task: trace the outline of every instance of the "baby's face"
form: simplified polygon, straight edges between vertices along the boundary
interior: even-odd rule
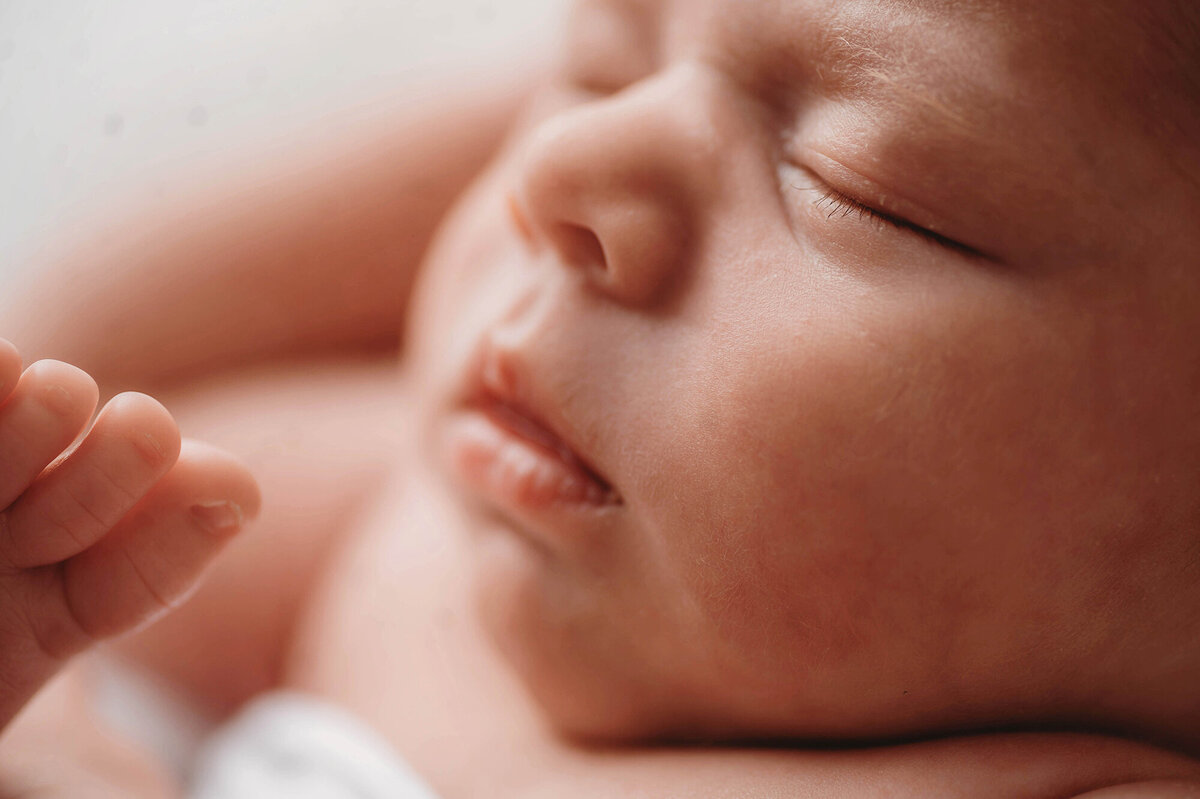
[[[481,608],[498,642],[556,724],[575,733],[621,737],[651,735],[873,737],[1042,717],[1104,717],[1127,656],[1170,652],[1154,597],[1182,590],[1193,555],[1200,431],[1192,409],[1200,384],[1196,198],[1144,111],[1148,70],[1121,37],[1140,35],[1121,9],[1088,2],[891,2],[884,0],[596,0],[576,9],[563,65],[505,151],[449,221],[414,305],[415,370],[428,405],[431,451],[462,493],[465,522],[476,535]]]

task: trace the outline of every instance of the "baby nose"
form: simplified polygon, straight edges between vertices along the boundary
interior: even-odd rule
[[[701,67],[684,65],[612,96],[570,108],[545,120],[532,133],[519,166],[510,202],[515,225],[531,243],[549,245],[564,264],[582,268],[595,287],[626,304],[648,304],[661,300],[680,280],[700,237],[703,216],[719,196],[722,144],[715,112],[720,99],[718,81]]]

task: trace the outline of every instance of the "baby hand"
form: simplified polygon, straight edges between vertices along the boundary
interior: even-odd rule
[[[139,627],[181,600],[225,541],[259,511],[258,487],[246,468],[222,450],[182,439],[173,418],[156,400],[139,393],[120,394],[107,403],[79,445],[64,453],[89,422],[98,400],[97,383],[82,370],[58,361],[42,360],[21,371],[21,357],[10,343],[0,338],[0,728],[7,724],[26,702],[68,659],[98,640]]]

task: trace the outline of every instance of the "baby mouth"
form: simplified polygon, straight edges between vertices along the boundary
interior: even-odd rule
[[[449,465],[458,478],[486,500],[514,511],[534,512],[559,507],[602,508],[621,504],[620,497],[610,484],[592,468],[561,438],[531,413],[514,402],[485,390],[470,402],[450,427],[447,448]]]
[[[465,370],[457,408],[446,420],[443,455],[450,472],[464,488],[496,509],[514,514],[541,529],[572,529],[592,515],[624,504],[617,490],[586,459],[574,444],[572,423],[562,412],[555,394],[539,387],[538,374],[524,349],[514,344],[528,341],[490,331],[482,337]]]
[[[478,412],[500,434],[491,440],[493,458],[489,466],[492,478],[505,485],[515,494],[534,504],[547,501],[578,502],[593,505],[616,504],[619,500],[611,485],[580,458],[574,450],[530,413],[495,396],[485,395],[475,404]]]

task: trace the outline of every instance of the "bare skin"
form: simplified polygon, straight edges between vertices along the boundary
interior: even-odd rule
[[[574,744],[555,735],[483,634],[469,601],[470,555],[461,536],[451,533],[459,511],[417,463],[344,462],[346,440],[286,423],[263,430],[262,415],[244,413],[253,407],[313,407],[322,394],[319,361],[304,365],[311,382],[299,382],[284,370],[272,369],[175,398],[182,424],[210,440],[252,442],[237,454],[253,466],[267,497],[277,497],[251,533],[238,539],[191,601],[123,647],[217,708],[233,705],[251,691],[242,676],[205,652],[230,653],[229,640],[244,640],[235,663],[283,663],[279,672],[263,681],[322,695],[354,711],[384,734],[445,796],[610,796],[615,789],[631,796],[690,795],[788,796],[805,791],[871,796],[878,785],[887,784],[900,796],[924,796],[953,787],[965,797],[1062,796],[1153,778],[1182,778],[1199,773],[1192,761],[1132,742],[1082,735],[981,736],[846,752],[737,749],[593,748]],[[116,771],[130,796],[160,796],[162,775],[89,721],[78,741],[95,755],[80,772],[56,773],[66,787]],[[369,424],[374,432],[404,420],[392,363],[324,367],[330,379],[356,386],[357,408],[388,407]],[[228,614],[229,606],[279,605],[281,554],[294,563],[330,549],[329,535],[339,553],[323,572],[320,586],[298,585],[294,598],[308,607],[265,619]],[[321,488],[312,471],[295,469],[296,458],[326,458],[359,475],[371,475],[377,489],[348,511],[346,499],[314,502],[311,492]],[[35,749],[48,728],[85,709],[80,702],[33,708],[10,734],[20,750]],[[271,512],[290,503],[340,523],[325,529],[297,529],[291,516]],[[1183,786],[1161,783],[1152,796],[1189,796]],[[346,416],[343,399],[325,405],[331,424]],[[372,651],[372,658],[346,658],[353,651]],[[395,448],[407,450],[398,434]]]
[[[870,613],[918,608],[930,598],[920,593],[943,575],[980,580],[982,597],[1013,603],[1006,611],[1025,611],[1024,599],[1041,599],[1029,586],[1036,569],[1008,572],[991,568],[988,556],[1029,563],[1032,551],[1008,549],[1014,530],[1025,530],[1019,504],[1015,509],[1001,504],[1003,480],[986,486],[997,489],[977,509],[985,519],[996,499],[996,509],[1015,514],[1005,536],[982,537],[981,562],[966,548],[965,559],[940,560],[958,549],[937,536],[962,531],[947,519],[929,520],[927,510],[944,506],[936,502],[912,504],[921,510],[924,527],[902,528],[903,533],[928,532],[929,538],[911,537],[901,550],[885,549],[894,533],[887,514],[865,520],[882,526],[878,531],[861,520],[837,527],[839,534],[856,531],[855,546],[879,556],[858,561],[827,560],[841,569],[820,574],[809,560],[755,560],[753,550],[709,549],[715,532],[754,530],[774,545],[792,535],[796,508],[787,505],[796,493],[755,483],[756,468],[767,461],[776,475],[801,475],[800,485],[809,486],[849,464],[854,473],[890,497],[887,481],[898,475],[872,472],[869,466],[896,462],[870,447],[880,441],[910,448],[925,468],[921,481],[900,484],[915,496],[929,486],[964,489],[956,483],[964,470],[939,471],[945,458],[934,458],[939,445],[969,440],[977,444],[1003,434],[1016,462],[1031,454],[1021,448],[1050,438],[1023,438],[1024,429],[1005,427],[1003,410],[1031,394],[1030,374],[1047,378],[1031,385],[1072,408],[1074,383],[1060,379],[1052,358],[1036,369],[1015,369],[1008,382],[995,380],[1002,372],[989,368],[988,380],[978,386],[954,346],[975,357],[982,352],[996,361],[1041,349],[1004,351],[1010,338],[981,336],[988,330],[954,323],[996,321],[998,330],[1015,330],[1004,314],[1025,309],[1027,283],[996,293],[995,274],[959,271],[960,265],[943,250],[934,258],[909,239],[869,238],[863,229],[824,227],[827,217],[805,217],[803,232],[824,253],[845,253],[848,249],[865,260],[883,252],[892,266],[922,270],[934,263],[939,268],[923,273],[926,298],[937,298],[944,313],[908,313],[905,293],[880,295],[871,315],[856,307],[828,317],[802,319],[828,344],[819,353],[831,360],[798,358],[816,371],[756,370],[767,358],[729,358],[721,380],[689,384],[688,404],[671,403],[679,386],[663,378],[693,379],[711,365],[703,359],[711,352],[762,354],[755,346],[781,347],[780,339],[756,338],[772,326],[738,326],[765,313],[780,321],[797,309],[766,301],[779,296],[778,288],[755,294],[762,284],[739,279],[737,260],[649,260],[633,256],[661,254],[662,250],[637,250],[641,223],[686,220],[729,210],[723,199],[702,177],[723,174],[745,196],[756,196],[743,181],[759,174],[752,169],[723,173],[728,162],[702,159],[721,151],[689,136],[706,127],[696,121],[715,124],[715,135],[727,135],[751,117],[720,115],[742,107],[736,91],[754,83],[729,81],[720,59],[693,64],[694,52],[713,53],[703,48],[676,50],[677,63],[657,74],[612,75],[588,61],[584,69],[588,86],[553,93],[551,106],[534,113],[524,132],[534,131],[539,148],[510,148],[454,216],[444,247],[434,257],[436,279],[424,287],[416,330],[422,331],[413,388],[420,396],[397,392],[390,366],[372,378],[369,365],[351,378],[369,394],[376,385],[380,401],[359,394],[355,407],[375,410],[358,441],[382,429],[399,431],[393,459],[372,451],[366,461],[349,468],[367,483],[391,476],[376,505],[366,489],[350,501],[343,496],[326,506],[302,492],[312,487],[287,473],[292,444],[318,461],[337,461],[342,433],[261,445],[272,440],[260,422],[229,422],[247,408],[314,407],[308,402],[322,390],[300,384],[278,369],[249,376],[245,394],[232,381],[179,403],[190,406],[189,417],[211,424],[213,438],[239,442],[249,426],[261,444],[255,468],[264,486],[279,485],[281,502],[309,502],[318,517],[343,518],[357,509],[368,512],[363,522],[309,530],[302,539],[280,518],[263,518],[263,540],[285,542],[304,573],[321,559],[332,536],[344,545],[305,610],[298,604],[310,597],[304,584],[273,578],[298,605],[254,621],[264,629],[279,628],[278,635],[266,636],[267,649],[253,652],[254,636],[247,635],[240,660],[263,667],[244,683],[225,688],[203,668],[179,671],[177,660],[167,651],[156,663],[181,675],[224,707],[274,681],[334,698],[372,723],[446,795],[781,795],[836,790],[840,795],[875,795],[885,786],[897,796],[952,795],[953,790],[964,796],[1188,796],[1194,791],[1200,768],[1194,759],[1120,738],[1075,734],[993,733],[920,740],[926,737],[911,730],[915,719],[931,720],[927,733],[945,731],[949,702],[935,690],[907,701],[883,691],[898,669],[881,672],[869,686],[878,693],[863,695],[851,676],[855,669],[825,669],[825,658],[798,670],[787,658],[760,663],[778,668],[767,674],[778,695],[739,691],[743,682],[714,680],[710,662],[690,649],[698,641],[720,649],[730,619],[736,632],[756,630],[759,612],[778,610],[779,604],[745,601],[737,579],[745,567],[785,566],[779,573],[770,570],[758,582],[773,598],[795,602],[799,619],[812,609],[786,590],[791,585],[788,568],[803,568],[832,594],[849,589],[836,578],[843,573],[851,586],[888,584],[884,604],[860,606]],[[565,395],[555,397],[559,406],[570,405],[577,422],[607,423],[606,435],[590,443],[594,456],[623,490],[628,516],[613,529],[606,557],[585,562],[554,537],[555,524],[513,520],[498,521],[488,502],[463,501],[408,433],[439,425],[447,398],[441,358],[458,370],[461,339],[448,333],[465,307],[482,314],[470,319],[464,337],[483,333],[513,358],[523,352],[526,367]],[[680,697],[697,686],[712,689],[695,708],[698,730],[729,743],[745,738],[749,719],[759,719],[764,735],[785,738],[777,724],[796,736],[799,730],[843,728],[843,736],[863,741],[870,722],[914,742],[838,751],[585,747],[560,733],[592,734],[643,741],[668,724],[680,724]],[[656,479],[663,463],[640,460],[637,443],[647,437],[688,427],[675,417],[676,424],[659,424],[663,417],[719,405],[733,392],[741,432],[758,436],[760,442],[779,441],[797,430],[817,436],[843,425],[836,440],[845,459],[825,458],[820,470],[805,477],[806,463],[788,459],[803,448],[786,446],[761,449],[764,459],[722,473],[722,480],[702,473],[706,463],[726,466],[724,445],[746,445],[731,438],[656,440],[655,455],[674,465],[672,493]],[[1119,298],[1127,290],[1113,275],[1128,272],[1097,270],[1113,282],[1076,282],[1068,269],[1056,289],[1037,296],[1053,324],[1029,329],[1058,331],[1061,336],[1036,343],[1092,344],[1089,334],[1101,327],[1107,305],[1086,302],[1111,290]],[[886,381],[909,368],[923,370],[932,386],[959,388],[976,403],[958,438],[939,440],[931,428],[928,438],[911,441],[904,437],[913,427],[905,415],[927,405]],[[1000,685],[1022,698],[1021,717],[1074,719],[1071,701],[1053,701],[1047,708],[1030,697],[1054,697],[1055,684],[1013,681],[1001,668],[960,672],[983,682],[955,686],[961,697],[971,699],[981,727],[995,727],[996,708],[1011,698]],[[931,677],[930,653],[911,650],[900,631],[881,623],[850,646],[840,635],[847,631],[824,619],[829,643],[845,644],[844,652],[861,663],[880,657],[910,673]],[[1185,709],[1194,699],[1174,674],[1134,674],[1136,659],[1120,659],[1119,646],[1101,670],[1069,646],[1079,638],[1062,638],[1056,650],[1091,680],[1072,679],[1092,691],[1103,686],[1103,677],[1150,677]],[[1127,696],[1104,696],[1111,717],[1190,747],[1183,716],[1158,719],[1151,690],[1140,707]],[[716,599],[721,606],[710,616],[693,617],[694,625],[663,624],[676,608],[666,601],[660,618],[655,601],[673,597],[663,582],[679,574],[706,590],[694,597],[703,603]],[[877,330],[868,326],[867,334],[881,337],[894,349],[867,349],[888,352],[904,369],[855,372],[855,367],[880,365],[871,360],[839,362],[835,358],[864,351],[840,346],[862,330],[839,327],[847,318],[867,323],[890,322]],[[847,439],[844,424],[856,419],[837,415],[858,406],[849,400],[872,400],[875,391],[890,393],[893,427],[882,425],[875,439]],[[806,677],[819,676],[852,714],[779,716],[784,691],[795,706],[821,709],[807,693]],[[813,390],[805,410],[824,414],[825,426],[771,429],[780,416],[770,398]],[[722,52],[747,43],[736,38],[706,39],[710,17],[692,9],[716,9],[719,3],[675,6],[682,15],[674,29],[698,36],[694,41]],[[636,403],[611,401],[610,385],[588,384],[587,374],[638,380],[640,390],[625,399],[654,397],[663,388],[650,424],[636,417]],[[1006,630],[987,614],[988,604],[948,603],[944,623],[931,634],[979,625],[994,634]],[[635,350],[634,342],[658,341],[661,347],[688,341],[699,330],[708,346],[672,351],[670,358],[612,361],[613,369],[580,369]],[[980,641],[956,640],[960,659],[1006,658],[1005,643],[1023,651],[1029,642],[1019,637],[1025,626],[1017,625],[1008,641],[1002,635]],[[1083,574],[1051,593],[1059,611],[1072,607],[1099,573],[1109,574],[1112,557],[1086,562]],[[1035,563],[1052,562],[1066,552],[1043,550],[1040,543],[1064,538],[1072,555],[1086,555],[1093,530],[1064,524],[1067,535],[1035,536],[1041,557]],[[562,607],[539,604],[548,588],[576,602],[568,607],[613,610],[595,617],[597,624],[572,626]],[[671,186],[672,192],[651,192],[649,205],[625,209],[623,199],[644,196],[628,190],[646,169],[662,167],[654,187]],[[645,647],[660,643],[662,631],[682,638],[658,653],[672,667],[656,681],[638,671],[647,661]],[[569,662],[581,652],[615,652],[622,668],[590,673]],[[254,578],[280,549],[265,545],[231,572]],[[832,275],[849,280],[843,272],[803,271],[811,263],[788,261],[797,271],[779,273],[814,286]],[[566,622],[580,647],[557,647],[556,631],[541,627],[548,619]],[[1164,443],[1182,431],[1158,426],[1139,416],[1140,432]],[[818,499],[837,498],[836,485],[811,500],[829,518],[844,510],[837,502],[821,506]],[[1180,638],[1154,638],[1149,627],[1139,627],[1139,640],[1177,649]],[[1131,464],[1099,458],[1088,465],[1115,476]],[[889,574],[903,570],[909,579],[882,581],[882,574],[855,569],[885,563]],[[1142,619],[1083,615],[1076,620],[1120,626]],[[714,229],[729,236],[753,227],[750,222],[771,217],[751,214],[745,225],[716,225]],[[1126,322],[1145,322],[1154,302],[1126,309]],[[987,474],[994,448],[979,447],[981,460],[966,474]],[[830,307],[840,298],[861,298],[872,294],[859,286],[860,291],[829,290]],[[1092,486],[1086,481],[1064,484],[1086,506]],[[221,597],[199,593],[190,607],[219,609]],[[181,641],[181,632],[167,632],[184,614],[160,624],[161,641]],[[605,102],[587,99],[599,84],[620,90]],[[689,279],[667,280],[665,272],[686,263],[693,273]],[[749,299],[753,314],[721,304],[731,298]],[[1089,411],[1104,410],[1110,396],[1078,404]],[[704,504],[715,490],[734,492],[711,508]],[[1079,242],[1060,233],[1060,241],[1073,258],[1084,253],[1071,248]],[[1053,457],[1074,457],[1069,436]],[[710,514],[677,518],[676,513],[707,506]],[[601,262],[587,237],[577,235],[581,228],[602,245]],[[1165,537],[1152,539],[1168,549],[1187,542]],[[1178,245],[1177,230],[1160,230],[1162,239]],[[833,401],[818,392],[828,385],[840,388]],[[603,569],[622,562],[633,569],[605,574]],[[1071,362],[1100,366],[1086,358],[1086,347]],[[667,286],[674,304],[656,304]],[[219,274],[209,289],[228,291]],[[800,637],[787,644],[806,657]],[[726,660],[736,676],[748,665]],[[608,332],[578,347],[588,332]],[[629,702],[620,689],[635,690],[638,702]],[[692,366],[669,374],[663,364]],[[413,422],[398,410],[410,405],[414,408]],[[658,549],[625,549],[651,541]],[[650,508],[650,518],[638,518],[636,508]],[[1170,494],[1144,497],[1152,506]],[[688,103],[667,103],[675,95],[690,98]],[[346,416],[344,405],[331,408],[330,414]],[[1022,244],[1036,243],[1036,236],[1014,238]],[[992,405],[981,401],[999,395],[1005,401]],[[606,170],[584,169],[585,164],[606,164]],[[922,461],[920,447],[929,444],[928,461]],[[796,635],[796,630],[775,626],[775,632]],[[1129,454],[1120,447],[1113,448],[1113,458]],[[1125,528],[1105,529],[1105,535],[1119,535]],[[976,295],[987,302],[960,304]],[[753,512],[752,526],[738,513]],[[860,376],[869,374],[881,381],[878,386]],[[1150,368],[1142,377],[1151,381],[1157,370]],[[236,576],[224,588],[238,590]],[[754,30],[755,18],[738,31]],[[498,642],[508,662],[490,645]],[[1126,579],[1112,585],[1131,590]],[[1060,479],[1059,472],[1047,472],[1046,479]],[[1050,586],[1061,576],[1050,570]],[[530,607],[551,612],[529,615]],[[1144,293],[1157,300],[1157,287]],[[1170,229],[1171,220],[1154,218]],[[1175,576],[1163,566],[1160,576]]]
[[[287,684],[336,700],[382,731],[442,795],[468,797],[632,796],[765,797],[806,795],[873,796],[886,784],[899,797],[940,795],[970,797],[1071,796],[1102,787],[1162,777],[1196,779],[1200,768],[1193,760],[1138,744],[1100,736],[1036,734],[963,736],[922,743],[841,751],[742,748],[594,747],[564,739],[548,728],[539,709],[488,640],[470,596],[472,554],[464,536],[452,534],[462,515],[454,497],[439,492],[437,481],[414,464],[398,473],[392,486],[333,568],[297,640]],[[376,656],[351,665],[343,653],[369,645]],[[384,617],[370,612],[382,604],[392,609]]]
[[[225,452],[193,442],[182,442],[173,419],[158,402],[142,394],[124,393],[109,401],[85,435],[80,436],[95,407],[98,389],[87,373],[59,361],[39,361],[22,372],[16,350],[7,342],[0,342],[0,461],[5,465],[0,487],[0,593],[3,597],[0,654],[0,724],[6,724],[32,695],[69,658],[98,641],[141,626],[179,601],[225,542],[258,514],[258,488],[247,470]],[[78,437],[83,439],[65,455],[61,454]]]
[[[316,693],[349,708],[378,729],[446,796],[610,796],[615,789],[632,796],[690,795],[789,796],[806,790],[868,796],[884,782],[900,796],[925,796],[954,787],[963,797],[1065,796],[1119,783],[1197,774],[1192,761],[1128,741],[1081,735],[982,736],[846,752],[769,749],[590,748],[565,741],[545,726],[539,711],[488,642],[469,603],[470,555],[461,536],[452,533],[458,511],[417,463],[397,464],[385,481],[377,459],[342,466],[375,476],[376,498],[347,513],[344,501],[312,504],[317,480],[296,483],[295,457],[344,461],[343,442],[328,436],[305,437],[289,424],[264,432],[260,416],[231,411],[263,405],[311,407],[321,392],[278,373],[249,376],[218,391],[200,389],[179,403],[181,420],[208,438],[290,442],[270,453],[256,444],[238,453],[254,467],[267,496],[293,502],[328,519],[340,513],[348,524],[321,531],[297,529],[288,516],[272,516],[270,504],[253,532],[239,539],[191,601],[130,642],[126,648],[218,708],[236,702],[248,687],[241,677],[212,658],[197,657],[242,638],[240,663],[284,661],[275,684]],[[279,629],[290,650],[281,654],[269,638],[253,638],[274,622],[227,615],[229,605],[279,599],[278,560],[283,553],[303,562],[298,546],[328,552],[330,532],[340,552],[324,572],[321,587],[304,586],[308,607],[298,628]],[[392,364],[375,365],[375,399],[398,412]],[[370,408],[369,365],[353,383],[346,367],[329,368],[329,376],[357,386],[359,409]],[[331,421],[343,417],[344,403],[336,400],[327,408]],[[372,658],[346,658],[344,652],[372,651]],[[382,412],[370,427],[376,432],[389,422]],[[267,644],[255,652],[249,645],[255,639]],[[1161,790],[1156,796],[1189,795]]]

